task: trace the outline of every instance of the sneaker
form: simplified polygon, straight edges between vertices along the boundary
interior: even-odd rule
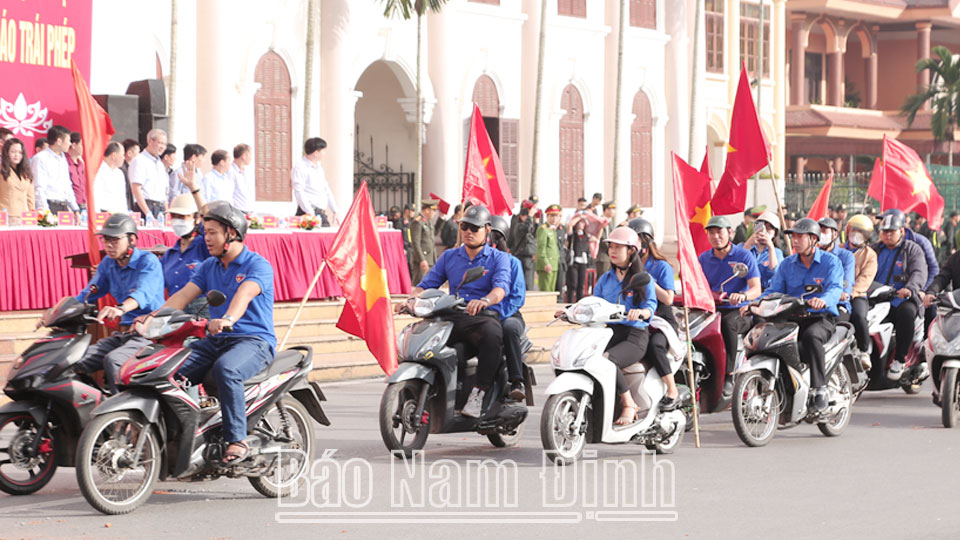
[[[872,365],[871,356],[869,352],[863,351],[859,353],[859,360],[865,371],[870,371]]]
[[[921,362],[915,367],[916,379],[921,381],[929,377],[930,373],[927,362],[923,361],[925,362]]]
[[[902,377],[904,370],[904,363],[899,361],[894,360],[890,365],[889,369],[887,373],[887,379],[893,381],[897,381]]]
[[[733,393],[734,389],[734,382],[732,373],[726,376],[726,380],[723,387],[723,398],[727,399],[731,397]]]
[[[523,381],[515,381],[511,383],[509,397],[511,400],[519,402],[525,400],[526,396],[525,387]]]
[[[475,418],[479,418],[482,411],[482,405],[485,392],[474,386],[461,412],[461,415]]]

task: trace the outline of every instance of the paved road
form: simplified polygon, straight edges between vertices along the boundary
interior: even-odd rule
[[[383,386],[382,379],[325,385],[326,408],[334,426],[318,429],[318,448],[336,452],[314,465],[309,495],[279,502],[258,496],[245,480],[161,484],[147,504],[128,516],[102,516],[91,509],[79,493],[72,468],[59,471],[51,484],[37,495],[18,499],[0,494],[0,538],[378,538],[558,538],[583,537],[599,532],[649,538],[864,538],[959,538],[960,430],[944,430],[939,423],[939,411],[930,404],[928,388],[917,397],[894,391],[865,394],[857,404],[847,433],[829,440],[808,424],[780,433],[767,448],[749,449],[740,444],[727,413],[703,417],[702,449],[695,449],[690,435],[674,455],[658,461],[638,447],[591,445],[598,455],[561,480],[542,463],[538,427],[543,383],[519,448],[496,449],[478,435],[430,435],[423,466],[399,463],[385,454],[377,426],[377,409]],[[481,465],[481,460],[499,460],[502,475]],[[546,366],[537,366],[540,381],[553,380]],[[633,474],[616,480],[615,467]]]

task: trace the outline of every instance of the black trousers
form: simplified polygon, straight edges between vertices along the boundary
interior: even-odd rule
[[[749,330],[752,325],[752,315],[741,316],[738,309],[733,309],[721,310],[721,332],[723,340],[725,344],[726,358],[726,374],[732,373],[736,359],[738,337],[743,335]]]
[[[869,303],[866,297],[859,297],[851,299],[852,310],[849,316],[849,319],[855,330],[856,341],[858,349],[862,352],[866,352],[869,347],[869,333],[867,319],[867,314],[869,310]]]
[[[88,349],[81,360],[75,365],[77,370],[87,373],[92,373],[103,370],[105,377],[105,384],[109,392],[114,394],[118,392],[117,385],[120,371],[125,362],[136,354],[138,350],[151,342],[147,339],[133,333],[115,332],[109,336],[100,340]]]
[[[584,295],[583,291],[586,279],[587,264],[583,263],[574,263],[568,270],[568,275],[567,303],[573,303],[579,301]]]
[[[652,364],[656,370],[658,375],[661,377],[671,374],[671,370],[667,356],[668,344],[666,336],[658,331],[649,331],[650,335],[646,352],[644,356],[644,360]]]
[[[799,355],[802,362],[809,366],[810,372],[811,386],[815,388],[825,386],[825,355],[824,344],[830,339],[836,328],[836,319],[832,314],[818,317],[812,317],[799,322]]]
[[[454,323],[448,344],[463,342],[470,344],[477,352],[478,364],[476,386],[485,391],[490,388],[494,380],[502,358],[503,330],[500,321],[492,316],[479,314],[473,317],[464,312],[449,315],[444,318]]]
[[[518,258],[521,263],[525,282],[526,290],[531,291],[535,290],[535,281],[534,276],[535,264],[532,256],[520,256]]]
[[[914,329],[915,321],[918,315],[918,307],[917,303],[911,300],[905,300],[898,306],[892,309],[887,319],[893,322],[896,336],[896,341],[895,360],[903,362],[908,352],[914,337]]]
[[[556,283],[556,290],[560,295],[560,302],[564,302],[566,297],[566,275],[568,269],[564,266],[560,266],[557,276]],[[565,255],[561,253],[561,258]]]
[[[620,368],[616,372],[616,391],[619,396],[628,390],[626,379],[620,370],[642,360],[646,353],[650,336],[647,327],[640,328],[624,324],[613,324],[609,326],[613,331],[613,336],[608,343],[605,351],[609,360]]]
[[[523,381],[523,374],[521,366],[522,362],[521,339],[525,326],[524,321],[519,311],[506,319],[501,320],[503,339],[503,352],[506,359],[508,378],[509,382]]]

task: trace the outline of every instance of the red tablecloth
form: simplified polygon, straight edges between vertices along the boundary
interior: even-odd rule
[[[88,277],[86,270],[73,269],[64,257],[84,251],[86,246],[86,229],[58,227],[47,229],[22,228],[0,229],[0,311],[46,309],[64,296],[77,294],[86,284]],[[307,231],[251,231],[245,242],[249,248],[265,257],[274,267],[275,301],[301,300],[335,236],[335,232]],[[391,294],[409,293],[411,285],[400,231],[381,230],[380,235]],[[159,244],[170,245],[177,239],[173,232],[156,229],[140,230],[139,246],[149,247]],[[311,295],[313,299],[340,296],[341,290],[329,270],[325,270]]]

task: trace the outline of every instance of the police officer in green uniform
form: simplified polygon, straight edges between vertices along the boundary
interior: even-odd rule
[[[438,206],[438,201],[430,199],[424,199],[421,203],[421,213],[412,220],[409,227],[410,232],[411,254],[410,260],[412,273],[411,278],[411,283],[419,283],[436,261],[434,230],[432,221]]]
[[[557,279],[561,264],[561,250],[558,236],[556,232],[558,228],[564,228],[560,225],[561,215],[561,207],[556,204],[550,206],[545,210],[547,222],[537,229],[536,238],[536,268],[538,275],[539,291],[555,291]]]

